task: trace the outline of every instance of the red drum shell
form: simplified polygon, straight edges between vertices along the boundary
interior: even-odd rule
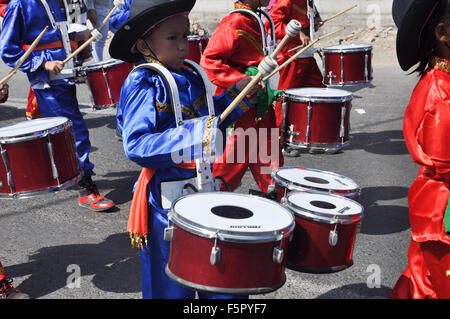
[[[356,45],[339,45],[335,46],[326,47],[323,49],[324,57],[324,85],[347,85],[364,84],[369,82],[373,79],[372,72],[372,46]]]
[[[352,93],[341,90],[325,88],[302,88],[285,90],[284,97],[287,106],[286,113],[286,118],[284,128],[284,139],[287,144],[293,147],[308,147],[312,146],[332,148],[340,148],[347,144],[349,139],[351,102],[352,98]],[[332,92],[333,96],[327,95]],[[343,114],[343,108],[346,108]],[[310,111],[307,109],[311,107]]]
[[[272,259],[273,248],[280,246],[278,242],[255,243],[239,243],[219,241],[218,245],[222,252],[220,260],[215,266],[210,263],[211,250],[214,245],[214,240],[194,235],[174,225],[174,230],[169,259],[166,271],[170,277],[179,283],[193,289],[226,294],[247,294],[266,293],[276,290],[285,283],[284,260],[282,264],[274,263]],[[284,238],[281,247],[287,250],[288,238]]]
[[[19,140],[15,141],[13,136],[0,138],[0,145],[9,162],[9,169],[15,186],[12,190],[8,184],[7,169],[4,159],[0,157],[0,197],[5,198],[26,198],[53,192],[65,188],[74,184],[78,181],[80,173],[79,161],[77,157],[74,137],[72,130],[72,125],[70,121],[64,118],[46,118],[16,123],[16,125],[28,124],[33,125],[34,121],[39,121],[43,123],[50,122],[56,120],[65,119],[65,121],[53,127],[48,127],[47,131],[51,131],[51,133],[39,132],[28,134],[28,136],[20,136],[20,131],[17,131],[17,138],[24,138],[24,140]],[[52,163],[48,143],[50,141],[52,146],[53,160],[58,172],[58,179],[55,179],[52,169]]]
[[[199,64],[204,50],[208,44],[209,40],[206,36],[188,36],[188,44],[189,48],[188,51],[188,55],[185,59],[191,60]]]
[[[289,239],[295,226],[293,215],[288,209],[273,201],[255,196],[224,192],[212,192],[208,193],[197,193],[181,197],[173,203],[168,217],[172,222],[172,231],[169,258],[166,268],[166,274],[177,283],[196,290],[222,294],[255,294],[266,293],[276,290],[285,283],[284,265],[286,260]],[[215,262],[211,262],[213,248],[220,248],[220,257]],[[225,213],[218,215],[214,212],[219,208],[223,208]],[[239,217],[239,208],[247,215]]]
[[[87,82],[91,92],[94,104],[94,108],[99,109],[114,106],[118,103],[122,86],[125,80],[133,68],[133,64],[117,60],[109,60],[107,61],[93,64],[82,67],[86,74]]]
[[[362,218],[362,206],[352,200],[339,196],[308,192],[293,192],[288,195],[287,200],[288,206],[292,208],[292,204],[288,202],[290,196],[302,195],[301,193],[311,194],[319,200],[330,199],[330,203],[338,201],[347,201],[353,209],[353,216],[348,216],[345,221],[334,221],[322,219],[320,215],[309,214],[294,209],[296,225],[293,237],[289,245],[288,251],[287,264],[290,268],[305,272],[322,273],[334,272],[342,270],[352,265],[353,263],[352,257],[358,226]],[[336,230],[338,237],[337,244],[333,247],[330,243],[330,232]]]

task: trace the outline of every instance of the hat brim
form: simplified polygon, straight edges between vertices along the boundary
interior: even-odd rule
[[[131,63],[139,61],[142,54],[130,52],[132,48],[137,41],[151,26],[168,17],[175,14],[192,10],[196,0],[177,0],[154,6],[144,10],[135,16],[126,21],[122,27],[118,29],[111,41],[109,48],[109,53],[112,58],[119,59]]]
[[[413,66],[417,64],[420,60],[420,46],[422,33],[434,10],[440,2],[437,0],[429,0],[425,1],[413,1],[399,22],[395,21],[398,26],[398,31],[396,41],[396,51],[399,64],[401,68],[405,71],[409,70]]]

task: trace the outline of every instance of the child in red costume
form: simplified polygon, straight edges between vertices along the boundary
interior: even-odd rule
[[[283,165],[283,159],[278,142],[278,132],[276,128],[274,111],[271,105],[262,106],[258,104],[258,108],[253,108],[247,111],[236,121],[233,132],[228,138],[224,153],[214,164],[213,172],[215,177],[221,176],[229,186],[222,186],[222,190],[233,190],[237,188],[248,167],[250,167],[251,172],[261,191],[268,192],[268,186],[272,183],[270,173],[275,169]],[[221,94],[228,88],[249,75],[245,74],[248,67],[257,67],[265,57],[261,33],[266,31],[260,29],[257,19],[248,14],[238,13],[232,13],[225,17],[220,23],[211,38],[202,56],[200,64],[207,74],[211,82],[217,86],[216,94]],[[245,9],[257,13],[260,7],[268,4],[270,0],[247,0],[235,2],[235,9]],[[267,147],[265,155],[261,155],[261,147]],[[247,133],[254,138],[246,138]],[[245,143],[245,151],[241,148]],[[246,141],[242,144],[238,141]]]
[[[285,30],[288,23],[293,19],[299,21],[302,25],[302,30],[298,37],[290,39],[279,53],[277,61],[280,66],[297,52],[295,51],[288,52],[293,48],[308,45],[311,39],[309,35],[310,25],[310,20],[307,12],[312,9],[308,7],[307,0],[277,0],[274,4],[269,13],[273,20],[275,27],[276,37],[280,42],[286,34]],[[325,87],[322,74],[313,55],[306,53],[293,61],[281,70],[279,74],[278,90],[307,87]],[[277,127],[281,128],[283,117],[282,107],[280,102],[276,102],[275,108]],[[320,25],[319,20],[316,25]],[[266,28],[270,29],[266,23]]]
[[[417,178],[411,186],[408,195],[411,230],[412,237],[408,252],[408,266],[393,289],[390,298],[420,299],[431,298],[450,298],[450,217],[449,196],[450,174],[450,150],[448,146],[450,133],[450,0],[394,0],[392,13],[398,29],[397,42],[397,55],[401,68],[406,71],[418,63],[417,71],[421,76],[413,92],[405,113],[403,132],[406,144],[414,162],[421,165]]]

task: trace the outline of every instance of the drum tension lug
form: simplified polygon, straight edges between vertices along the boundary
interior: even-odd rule
[[[281,248],[275,247],[273,251],[273,262],[278,264],[282,264],[284,256],[284,252]]]
[[[329,242],[330,246],[334,247],[336,246],[338,242],[338,238],[337,227],[338,223],[336,223],[335,226],[334,230],[331,230],[329,234]]]
[[[221,250],[218,246],[217,248],[217,238],[216,236],[214,246],[211,251],[210,259],[210,263],[213,265],[215,265],[220,261],[221,257]]]
[[[173,227],[169,226],[164,229],[164,239],[165,241],[169,241],[170,242],[172,240],[173,236]]]

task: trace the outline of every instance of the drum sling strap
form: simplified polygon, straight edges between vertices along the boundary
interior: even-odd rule
[[[133,196],[130,211],[127,228],[131,241],[132,248],[143,248],[143,242],[144,240],[147,247],[148,229],[148,200],[147,187],[156,172],[156,169],[148,168],[143,168],[138,179]],[[183,163],[174,166],[183,169],[196,169],[196,164],[194,160],[193,162]]]
[[[278,90],[272,91],[272,90],[268,82],[266,80],[266,91],[264,92],[260,91],[256,94],[257,98],[257,103],[256,117],[255,122],[258,122],[265,117],[269,108],[276,99],[279,94],[283,92],[282,90]],[[251,76],[255,76],[258,72],[258,68],[256,66],[252,66],[247,68],[244,73]]]

